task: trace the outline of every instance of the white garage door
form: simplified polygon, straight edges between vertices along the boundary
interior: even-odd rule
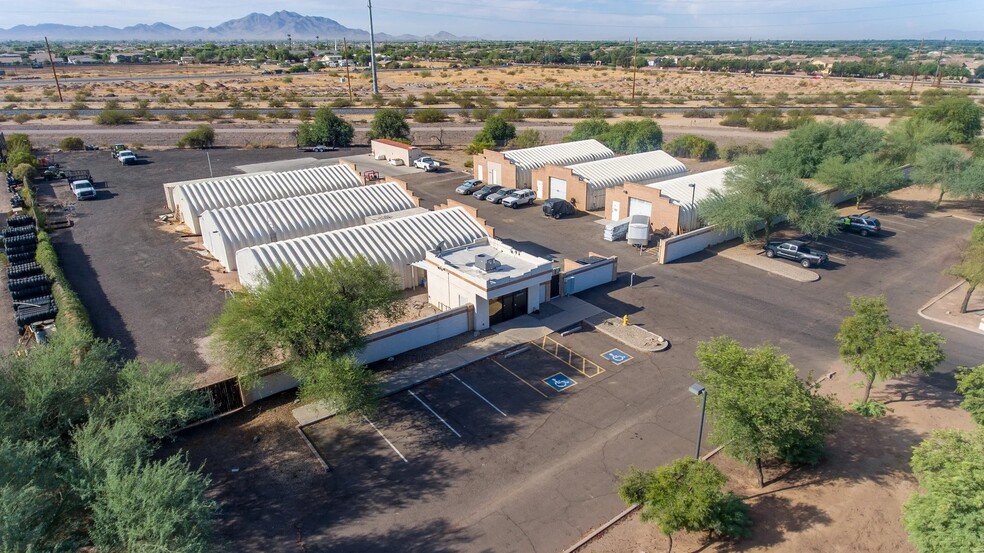
[[[652,217],[652,206],[651,202],[630,198],[629,201],[629,217],[636,215],[642,215],[648,217]]]
[[[567,184],[566,180],[558,179],[550,176],[550,198],[556,198],[567,199]]]
[[[497,163],[491,163],[491,161],[488,165],[488,184],[501,185],[502,173],[501,165]]]

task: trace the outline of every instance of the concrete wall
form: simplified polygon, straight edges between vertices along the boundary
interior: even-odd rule
[[[501,173],[498,184],[508,188],[518,188],[517,179],[517,167],[501,153],[491,150],[484,150],[483,154],[477,154],[473,156],[473,178],[480,179],[487,183],[491,182],[488,170],[490,163],[500,169]]]
[[[383,143],[374,139],[370,143],[372,155],[375,156],[381,154],[385,156],[386,160],[399,159],[403,161],[404,165],[410,166],[417,159],[423,155],[420,149],[412,146],[406,145],[397,146]]]
[[[466,305],[427,318],[396,326],[370,335],[365,349],[356,356],[366,364],[384,359],[464,333],[472,329],[473,317],[473,306]]]
[[[613,221],[613,203],[617,201],[620,205],[620,211],[619,220],[628,217],[630,199],[637,199],[651,203],[652,207],[650,215],[650,227],[653,232],[677,233],[679,229],[680,206],[673,204],[670,199],[662,195],[659,189],[635,183],[626,182],[623,186],[607,189],[605,201],[605,218]]]
[[[739,232],[729,233],[719,232],[715,226],[709,226],[690,232],[665,239],[660,242],[659,263],[664,264],[704,250],[710,246],[734,239],[740,236]]]
[[[565,167],[554,165],[546,165],[546,166],[533,170],[531,179],[532,183],[542,182],[542,199],[550,198],[550,177],[567,181],[567,190],[565,199],[572,202],[578,210],[599,209],[603,207],[600,203],[594,207],[589,206],[587,183],[569,169]],[[537,190],[536,183],[532,189]]]
[[[473,325],[473,306],[464,306],[426,318],[396,326],[370,335],[367,339],[367,347],[357,355],[360,361],[367,364],[384,359],[470,331]],[[249,404],[259,400],[298,387],[298,382],[288,373],[275,367],[261,377],[257,386],[244,395],[244,404]]]
[[[581,265],[577,268],[561,273],[561,295],[564,296],[573,294],[614,281],[617,277],[617,257],[610,257],[604,261],[588,265]]]

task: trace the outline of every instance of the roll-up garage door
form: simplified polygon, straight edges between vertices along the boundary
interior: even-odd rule
[[[651,202],[633,198],[629,198],[629,216],[640,215],[648,217],[652,217],[652,204]]]
[[[554,198],[567,199],[567,184],[566,180],[558,179],[550,176],[550,198]]]

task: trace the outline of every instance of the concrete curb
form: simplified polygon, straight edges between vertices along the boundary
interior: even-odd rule
[[[927,315],[925,311],[946,296],[951,293],[964,284],[961,280],[933,298],[917,310],[917,314],[923,318],[934,322],[963,330],[980,334],[984,334],[983,330],[964,327],[934,316]]]
[[[664,351],[670,347],[670,343],[662,336],[649,331],[636,325],[622,326],[621,319],[607,312],[602,313],[587,319],[583,322],[609,337],[631,348],[647,353]],[[648,346],[633,340],[625,333],[641,334],[656,341],[657,346]]]
[[[723,257],[767,272],[774,275],[779,276],[800,282],[814,282],[820,280],[820,275],[816,272],[801,268],[797,266],[786,265],[781,262],[774,259],[766,258],[760,258],[760,254],[737,254],[730,252],[731,248],[716,252],[716,254]]]

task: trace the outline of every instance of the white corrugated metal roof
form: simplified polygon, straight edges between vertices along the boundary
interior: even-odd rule
[[[321,193],[207,211],[200,216],[204,245],[228,270],[235,270],[235,252],[240,249],[363,224],[368,216],[380,215],[415,208],[416,204],[401,186],[393,182]]]
[[[711,191],[716,189],[723,191],[723,183],[725,177],[732,167],[723,168],[685,176],[647,185],[648,187],[660,189],[662,195],[679,205],[689,206],[693,195],[695,205],[710,195]],[[696,184],[692,190],[690,184]]]
[[[514,150],[505,151],[501,153],[517,165],[529,169],[539,168],[549,164],[565,166],[571,164],[610,158],[614,156],[614,152],[593,138],[579,141]]]
[[[486,228],[460,206],[423,214],[367,225],[358,226],[240,250],[236,255],[240,281],[243,285],[255,285],[260,283],[265,272],[282,265],[292,266],[298,274],[306,267],[327,264],[330,260],[341,257],[350,258],[361,255],[370,261],[388,264],[395,273],[401,276],[405,287],[412,285],[410,264],[424,259],[426,251],[434,249],[443,241],[446,247],[452,248],[472,243],[477,239],[488,235]]]
[[[608,188],[621,185],[627,181],[645,184],[679,175],[687,174],[687,169],[685,165],[662,150],[657,150],[566,166],[586,181],[590,189]]]
[[[361,177],[346,165],[332,165],[305,169],[265,174],[237,176],[222,180],[182,185],[174,190],[175,203],[181,213],[182,220],[191,227],[198,225],[192,221],[207,210],[242,205],[278,199],[312,194],[355,187],[363,184]]]

